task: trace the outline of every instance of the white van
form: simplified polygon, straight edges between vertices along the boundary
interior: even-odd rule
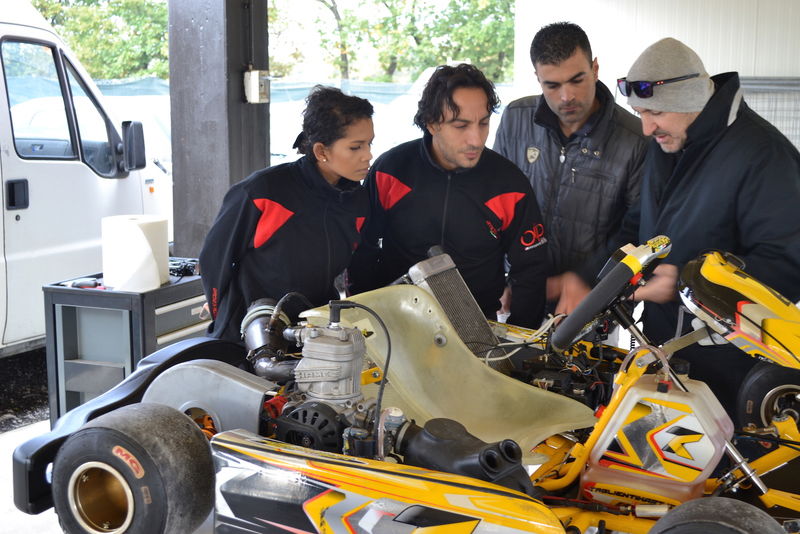
[[[119,131],[101,105],[100,93],[76,58],[41,15],[25,0],[3,0],[0,18],[0,167],[2,211],[0,226],[2,249],[0,255],[0,356],[12,354],[42,345],[45,330],[42,285],[101,272],[101,218],[110,215],[152,212],[154,189],[137,170],[145,167],[143,131],[140,123],[128,122]]]

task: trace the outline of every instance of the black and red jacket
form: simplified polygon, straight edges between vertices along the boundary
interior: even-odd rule
[[[290,291],[300,292],[316,306],[338,297],[333,285],[334,278],[346,268],[360,239],[359,233],[369,208],[367,193],[360,184],[344,179],[334,188],[320,174],[314,161],[306,156],[296,161],[258,171],[231,188],[225,196],[221,209],[205,240],[199,259],[204,289],[214,320],[209,329],[209,335],[238,341],[240,324],[248,305],[260,298],[279,299]]]
[[[370,195],[370,216],[365,226],[362,243],[355,255],[349,272],[353,292],[359,292],[386,285],[402,275],[414,264],[426,258],[428,249],[438,244],[451,256],[486,317],[494,318],[505,283],[504,258],[510,263],[509,280],[513,293],[510,322],[522,326],[538,326],[544,314],[546,270],[546,239],[539,209],[528,179],[513,163],[488,148],[484,150],[477,165],[473,168],[447,171],[434,162],[430,153],[431,136],[427,132],[423,138],[400,145],[379,156],[364,183]]]

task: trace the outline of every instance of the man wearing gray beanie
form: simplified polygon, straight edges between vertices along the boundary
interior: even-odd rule
[[[678,325],[677,273],[688,262],[711,248],[731,252],[746,262],[745,271],[793,301],[800,299],[800,155],[788,139],[744,103],[737,73],[731,72],[709,77],[697,53],[679,41],[667,37],[648,47],[632,65],[626,77],[618,80],[618,88],[641,118],[644,135],[652,136],[645,160],[640,202],[627,213],[621,229],[605,255],[624,243],[642,243],[654,236],[664,234],[672,240],[672,251],[645,286],[636,290],[635,298],[645,302],[644,332],[657,345],[675,336]],[[691,346],[676,354],[691,363],[690,376],[707,382],[738,425],[750,419],[753,405],[747,406],[738,390],[748,373],[762,372],[753,359],[728,344],[720,346]],[[690,331],[689,319],[682,326],[684,333]]]

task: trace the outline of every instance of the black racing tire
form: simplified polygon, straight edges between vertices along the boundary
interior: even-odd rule
[[[758,362],[746,375],[739,390],[736,408],[737,422],[741,427],[752,424],[758,427],[765,427],[771,425],[771,421],[774,416],[785,415],[792,417],[800,424],[800,370],[791,369],[767,362]]]
[[[52,490],[55,508],[64,531],[70,534],[124,534],[186,534],[194,531],[207,517],[213,507],[214,491],[214,467],[209,443],[196,424],[188,417],[175,409],[156,403],[141,403],[123,407],[88,422],[62,445],[54,461]]]
[[[782,526],[764,511],[750,504],[733,499],[722,497],[709,497],[695,499],[682,504],[669,512],[655,523],[649,534],[750,534],[754,533],[765,534],[786,534]]]

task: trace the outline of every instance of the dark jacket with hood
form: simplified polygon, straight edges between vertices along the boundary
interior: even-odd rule
[[[538,201],[548,233],[549,276],[577,269],[607,245],[606,241],[616,232],[627,209],[638,200],[642,167],[647,145],[639,120],[614,102],[611,94],[604,84],[596,82],[596,96],[602,107],[568,140],[561,133],[558,119],[541,95],[524,97],[509,104],[504,112],[495,140],[494,149],[515,163],[528,176]]]
[[[800,298],[800,154],[787,138],[744,103],[737,73],[724,73],[712,78],[716,86],[715,93],[687,131],[687,141],[683,150],[672,154],[663,152],[655,140],[651,141],[646,160],[640,204],[626,217],[615,245],[627,242],[642,243],[654,236],[664,234],[672,240],[672,249],[665,262],[681,267],[707,249],[718,249],[733,253],[743,259],[748,273],[795,302]],[[678,302],[663,305],[645,303],[645,332],[657,343],[675,335]]]
[[[289,292],[296,291],[302,294],[315,306],[324,304],[330,299],[338,297],[333,285],[334,278],[346,268],[360,239],[359,233],[368,211],[367,193],[360,184],[344,179],[336,186],[330,185],[320,174],[313,159],[305,155],[297,161],[258,171],[231,188],[225,196],[220,212],[206,238],[199,260],[204,288],[214,321],[209,328],[209,335],[238,341],[240,324],[248,305],[260,298],[270,298],[276,301]]]
[[[364,183],[370,194],[371,214],[364,231],[364,242],[356,253],[350,271],[354,292],[372,289],[389,283],[402,275],[414,264],[426,258],[429,247],[439,244],[451,256],[469,288],[485,315],[494,319],[505,284],[504,257],[510,262],[509,282],[513,289],[513,295],[510,322],[523,326],[539,326],[544,312],[546,252],[545,231],[534,195],[526,178],[513,163],[489,149],[485,148],[475,168],[448,171],[436,164],[430,152],[431,136],[426,132],[423,138],[402,144],[378,157]]]

